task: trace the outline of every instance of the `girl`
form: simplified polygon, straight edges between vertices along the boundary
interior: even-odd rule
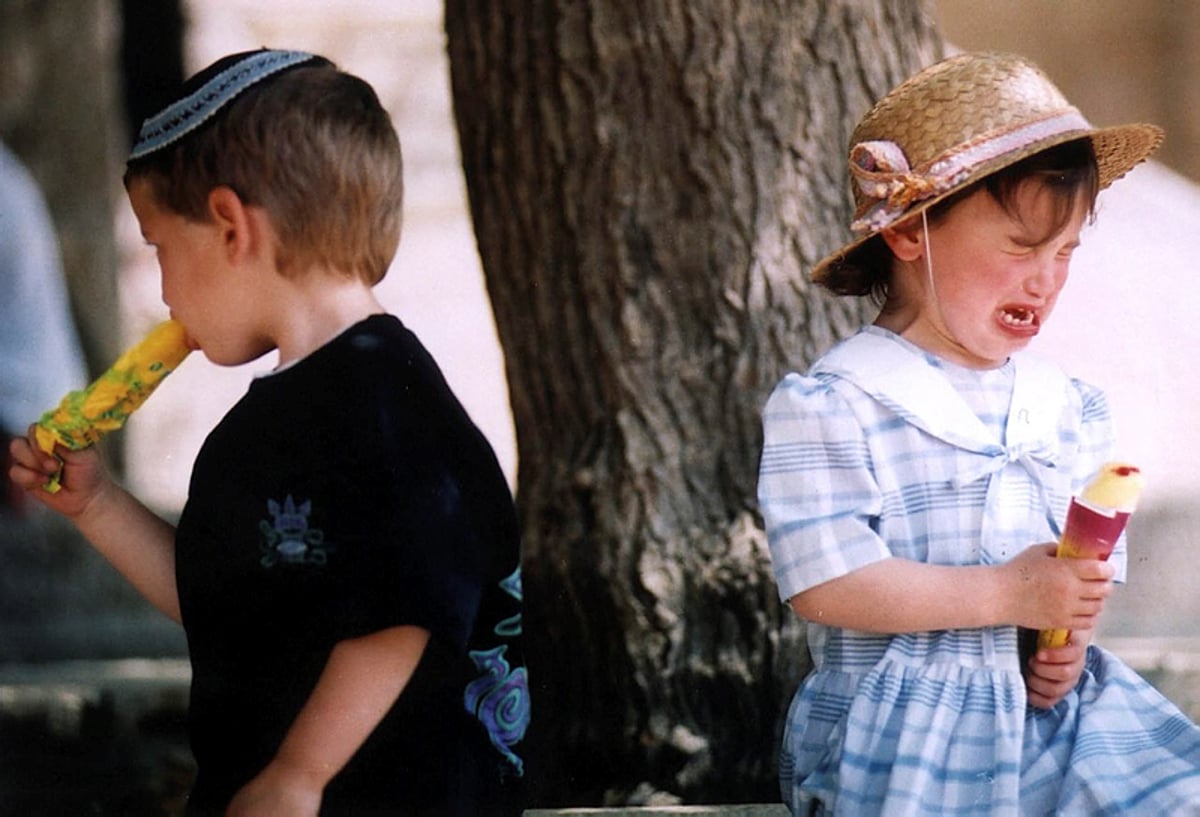
[[[876,295],[883,307],[875,322],[822,356],[806,376],[785,376],[765,407],[759,491],[779,592],[807,623],[814,668],[790,706],[781,756],[782,793],[793,814],[886,815],[973,814],[1200,814],[1200,730],[1120,660],[1088,642],[1113,580],[1124,577],[1124,542],[1109,561],[1054,559],[1054,541],[1070,500],[1108,457],[1113,439],[1104,395],[1021,351],[1049,318],[1099,191],[1146,158],[1161,142],[1162,131],[1146,124],[1094,130],[1035,66],[1009,55],[963,54],[929,67],[892,91],[867,114],[851,138],[850,169],[857,206],[854,241],[815,266],[813,279],[839,295]],[[1019,629],[1070,628],[1072,644],[1022,658],[1017,645]]]

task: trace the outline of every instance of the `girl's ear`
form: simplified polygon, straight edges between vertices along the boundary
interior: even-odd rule
[[[914,261],[922,257],[925,249],[923,229],[921,219],[917,218],[911,218],[894,227],[884,228],[881,232],[882,237],[895,257],[903,261]]]
[[[256,242],[253,232],[256,226],[248,208],[232,188],[223,185],[213,188],[209,193],[207,203],[209,217],[215,224],[218,229],[222,244],[231,262],[240,260],[252,249]]]

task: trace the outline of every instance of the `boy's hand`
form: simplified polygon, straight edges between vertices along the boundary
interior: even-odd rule
[[[97,451],[92,447],[78,451],[69,451],[61,447],[57,448],[55,456],[47,454],[37,447],[32,425],[27,438],[14,438],[8,447],[12,462],[9,474],[12,483],[48,507],[72,519],[76,519],[106,487],[110,480]],[[61,488],[56,494],[46,491],[43,487],[61,469]]]
[[[37,446],[31,428],[29,438],[12,440],[9,448],[13,463],[9,471],[13,483],[25,491],[26,495],[68,518],[99,553],[105,557],[147,600],[175,622],[182,621],[175,572],[175,528],[158,516],[123,488],[107,473],[99,453],[94,447],[71,452],[59,445],[54,455],[48,455]],[[59,471],[61,459],[59,490],[52,493],[44,488],[49,478]]]
[[[317,817],[322,799],[322,788],[310,784],[310,778],[301,772],[292,775],[286,767],[274,762],[237,792],[226,812],[226,817],[277,817],[282,814],[291,817]]]
[[[1026,683],[1028,704],[1045,710],[1052,707],[1077,686],[1085,665],[1087,647],[1094,635],[1091,629],[1077,629],[1072,631],[1069,643],[1064,647],[1038,649],[1022,669]]]

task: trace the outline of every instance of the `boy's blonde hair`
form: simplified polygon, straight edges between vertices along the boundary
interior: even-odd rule
[[[318,57],[263,79],[242,91],[202,124],[166,146],[128,160],[124,184],[141,179],[148,181],[159,205],[193,220],[206,221],[208,194],[219,185],[233,189],[245,204],[265,208],[279,237],[279,272],[287,277],[317,264],[375,284],[384,277],[397,249],[401,232],[403,189],[400,143],[389,117],[370,85]]]

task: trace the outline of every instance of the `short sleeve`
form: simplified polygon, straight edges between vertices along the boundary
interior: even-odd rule
[[[1072,379],[1071,386],[1079,405],[1079,424],[1076,459],[1072,474],[1073,492],[1077,496],[1103,465],[1114,457],[1115,441],[1115,429],[1106,395],[1102,390],[1081,380]],[[1116,569],[1116,581],[1125,583],[1127,570],[1127,548],[1126,535],[1121,535],[1109,559]]]
[[[353,571],[355,590],[349,592],[361,618],[359,628],[367,632],[397,625],[419,625],[458,650],[465,648],[478,612],[496,550],[508,544],[498,540],[508,489],[497,469],[490,469],[482,453],[476,457],[470,428],[455,426],[456,415],[439,417],[429,412],[422,437],[400,410],[392,414],[392,421],[402,433],[378,435],[377,445],[386,458],[358,478],[359,495],[370,502],[343,495],[342,506],[356,505],[361,511],[361,521],[343,516],[342,528],[359,532],[364,559]],[[437,403],[431,396],[426,403],[444,408],[449,415],[448,403]]]
[[[764,441],[759,473],[758,496],[765,523],[775,579],[781,599],[785,601],[800,592],[892,555],[872,526],[881,509],[881,493],[873,475],[865,436],[848,402],[832,388],[830,380],[790,374],[775,388],[763,411]]]

